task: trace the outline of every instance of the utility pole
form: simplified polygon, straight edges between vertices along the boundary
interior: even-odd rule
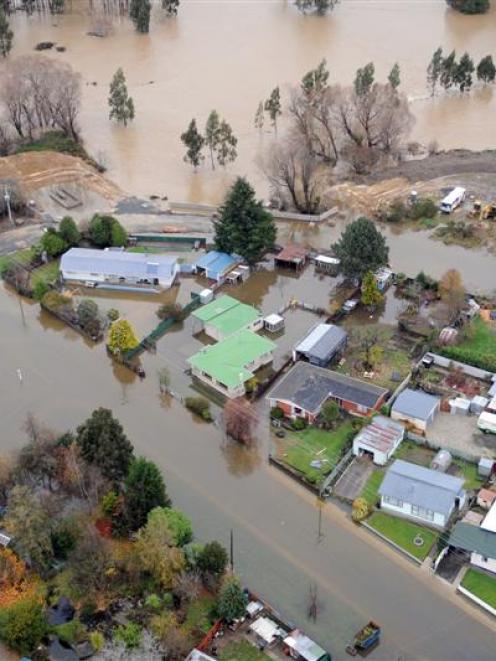
[[[234,552],[233,533],[233,529],[231,529],[230,534],[230,557],[231,571],[234,571]]]
[[[324,504],[324,500],[323,502],[322,498],[318,497],[317,499],[318,517],[317,541],[317,543],[320,543],[324,537],[324,535],[322,531],[322,511]]]
[[[4,197],[6,207],[9,220],[9,221],[15,228],[15,224],[13,220],[12,215],[10,201],[11,197],[8,188],[5,188]]]

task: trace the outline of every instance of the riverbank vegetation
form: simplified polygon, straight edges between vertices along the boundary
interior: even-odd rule
[[[0,549],[0,640],[19,653],[26,655],[48,653],[62,642],[66,648],[82,651],[83,646],[88,656],[100,650],[104,658],[118,658],[124,649],[135,650],[144,658],[184,659],[191,648],[201,640],[217,617],[232,619],[244,613],[246,598],[237,579],[226,574],[228,557],[224,548],[216,540],[204,545],[194,541],[191,523],[186,515],[173,507],[160,470],[152,461],[135,456],[133,447],[122,427],[109,410],[97,409],[77,430],[61,434],[46,428],[30,415],[26,422],[27,445],[14,457],[0,457],[0,527],[12,539],[7,548]]]
[[[496,69],[491,55],[487,55],[481,59],[476,68],[473,60],[467,52],[462,55],[459,61],[456,60],[456,54],[455,50],[451,51],[447,56],[443,56],[443,51],[440,46],[434,53],[428,66],[427,71],[427,84],[432,96],[434,96],[438,84],[446,90],[454,88],[458,88],[460,92],[470,91],[473,83],[473,75],[475,71],[478,79],[486,84],[494,82],[496,74]]]

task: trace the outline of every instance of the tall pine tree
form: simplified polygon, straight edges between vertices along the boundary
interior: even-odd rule
[[[264,108],[268,113],[274,128],[274,129],[277,134],[277,118],[282,114],[281,106],[280,91],[279,87],[275,87],[272,91],[269,97],[265,103]]]
[[[485,83],[493,83],[495,79],[496,75],[496,68],[494,64],[493,59],[491,55],[487,55],[481,59],[477,67],[477,78]]]
[[[141,33],[149,33],[149,28],[151,9],[151,5],[150,0],[131,0],[129,8],[129,15],[134,24],[137,31]]]
[[[219,217],[215,222],[215,240],[216,248],[224,252],[239,254],[252,264],[261,259],[265,252],[273,248],[276,237],[276,228],[272,215],[263,208],[262,202],[255,199],[255,191],[244,178],[238,178],[233,185],[219,211]]]
[[[434,53],[427,69],[427,83],[431,91],[431,96],[434,96],[437,84],[440,82],[440,78],[443,66],[443,52],[440,46]]]
[[[205,133],[204,140],[205,144],[208,148],[210,153],[212,169],[215,169],[214,154],[217,150],[220,137],[219,133],[220,129],[220,118],[218,113],[216,110],[212,110],[208,117],[205,127]]]
[[[5,14],[4,10],[0,7],[0,52],[5,58],[10,51],[12,47],[13,39],[14,34],[10,27],[9,23]]]
[[[114,119],[127,125],[127,122],[134,119],[135,115],[134,104],[133,99],[129,96],[126,84],[125,76],[121,67],[116,72],[110,84],[108,101],[110,110],[109,115],[109,119]]]
[[[204,138],[199,132],[197,128],[196,120],[193,118],[190,123],[187,130],[180,137],[187,149],[186,155],[184,157],[185,162],[191,163],[195,169],[196,169],[203,159],[202,149],[203,149],[205,142]]]

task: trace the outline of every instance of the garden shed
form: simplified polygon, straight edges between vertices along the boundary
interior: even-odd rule
[[[322,323],[317,325],[293,348],[293,362],[303,357],[308,360],[311,364],[322,367],[326,367],[332,360],[341,354],[346,346],[347,340],[347,334],[345,330],[335,325]]]
[[[356,456],[371,456],[374,463],[378,465],[385,465],[397,449],[404,437],[404,427],[399,423],[393,421],[389,418],[382,416],[376,416],[371,423],[363,428],[353,441],[353,454]]]
[[[283,316],[273,313],[264,318],[264,328],[268,331],[272,333],[276,333],[284,329],[285,321]]]
[[[338,274],[339,269],[340,265],[340,259],[322,254],[320,254],[315,257],[315,266],[317,271],[329,274],[334,276]]]
[[[438,471],[442,472],[446,472],[452,462],[452,457],[449,451],[442,449],[440,449],[434,457],[431,462],[431,468]]]
[[[276,267],[297,270],[297,271],[303,269],[307,262],[309,254],[309,250],[302,246],[294,244],[289,244],[274,258],[274,263]]]

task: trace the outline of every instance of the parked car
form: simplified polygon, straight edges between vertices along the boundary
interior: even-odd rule
[[[477,425],[480,430],[484,433],[491,433],[496,434],[496,414],[491,413],[487,411],[483,411],[480,415],[478,419]]]

